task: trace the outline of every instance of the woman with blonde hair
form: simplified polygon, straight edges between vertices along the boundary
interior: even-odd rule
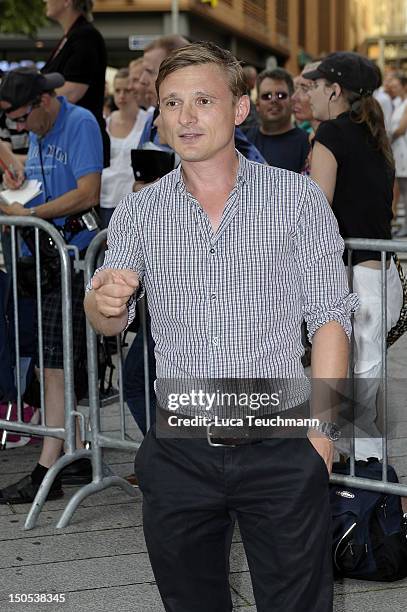
[[[106,120],[108,133],[110,137],[111,147],[110,166],[104,169],[102,175],[100,202],[100,213],[103,226],[107,227],[114,209],[123,197],[132,191],[134,177],[131,162],[131,149],[137,149],[141,134],[149,114],[139,107],[130,84],[129,72],[128,68],[122,68],[115,75],[113,85],[113,96],[117,110],[113,111]]]

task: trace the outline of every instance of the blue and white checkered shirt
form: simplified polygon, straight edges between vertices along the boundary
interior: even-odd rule
[[[334,215],[321,190],[308,178],[292,172],[251,162],[238,153],[239,166],[236,184],[227,201],[219,227],[214,234],[208,217],[196,199],[187,192],[180,167],[138,193],[128,194],[115,210],[108,230],[108,245],[103,268],[125,268],[138,272],[147,293],[155,351],[158,378],[303,378],[301,330],[301,321],[306,318],[310,339],[318,328],[329,321],[338,321],[350,337],[351,331],[350,313],[358,306],[357,296],[349,292],[342,254],[344,246]],[[129,303],[129,321],[134,317],[134,303]]]

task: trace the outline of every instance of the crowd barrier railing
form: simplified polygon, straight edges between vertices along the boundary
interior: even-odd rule
[[[140,445],[126,434],[125,409],[123,398],[123,379],[121,342],[118,336],[118,362],[120,417],[120,437],[114,437],[102,432],[101,423],[98,375],[97,336],[88,321],[86,327],[88,367],[90,435],[91,450],[75,450],[75,418],[78,414],[75,409],[73,385],[72,336],[70,297],[70,270],[68,249],[59,234],[47,223],[37,219],[28,220],[14,217],[0,218],[0,223],[12,225],[12,240],[13,260],[16,252],[15,225],[29,225],[39,229],[48,231],[57,244],[61,259],[63,302],[64,363],[65,375],[65,403],[67,407],[64,428],[49,428],[44,425],[44,413],[43,396],[41,408],[42,420],[39,426],[28,425],[21,422],[21,393],[18,391],[19,420],[12,424],[0,420],[0,426],[26,433],[36,433],[64,438],[66,442],[66,453],[49,471],[31,508],[25,527],[29,529],[33,527],[55,477],[61,468],[80,457],[91,456],[93,475],[92,482],[81,487],[67,504],[57,524],[58,529],[68,525],[74,513],[82,501],[90,495],[113,486],[118,486],[135,498],[137,492],[126,480],[114,474],[103,460],[103,449],[108,448],[136,452]],[[386,252],[407,252],[407,241],[394,240],[351,239],[346,241],[350,259],[352,250],[375,250],[381,252],[382,305],[382,319],[381,378],[383,402],[383,429],[382,448],[383,452],[382,481],[375,481],[355,476],[355,459],[354,438],[351,445],[350,472],[348,476],[332,474],[330,479],[332,483],[353,487],[407,496],[407,485],[387,482],[387,440],[388,382],[386,337],[387,333],[387,315],[385,306],[387,298]],[[83,269],[85,284],[90,280],[103,255],[107,230],[103,230],[93,240],[88,248],[84,262],[77,263],[77,267]],[[145,308],[142,299],[139,303],[143,340],[147,430],[150,424],[150,411],[148,357]],[[15,263],[13,263],[13,296],[17,296],[17,284],[15,278]],[[349,279],[352,286],[352,267],[348,266]],[[37,282],[41,272],[37,262]],[[353,351],[351,351],[351,361],[353,364]]]
[[[89,397],[92,438],[92,458],[94,470],[94,482],[82,488],[70,501],[57,527],[67,525],[81,500],[88,495],[108,486],[118,485],[129,491],[128,483],[117,477],[104,476],[102,472],[102,448],[111,448],[137,451],[139,444],[128,439],[125,431],[123,397],[121,393],[120,399],[121,407],[120,412],[122,420],[120,438],[113,438],[101,433],[100,426],[100,410],[98,390],[96,335],[88,323],[87,328],[89,379]],[[395,494],[402,496],[407,496],[407,485],[391,483],[387,482],[387,412],[388,408],[387,395],[387,349],[386,345],[387,329],[387,317],[385,305],[387,297],[386,252],[407,252],[407,242],[399,240],[384,240],[352,239],[346,241],[350,259],[352,250],[375,250],[381,252],[382,306],[382,383],[384,416],[383,417],[383,468],[381,481],[375,481],[355,476],[355,459],[354,438],[351,446],[350,469],[350,476],[345,476],[336,474],[332,474],[330,479],[332,483]],[[94,240],[88,250],[85,262],[85,276],[88,281],[94,272],[97,258],[104,244],[106,232],[101,232]],[[145,330],[145,311],[141,303],[141,323],[143,331],[143,347],[145,371],[146,417],[148,429],[150,414],[148,363],[148,348]],[[352,267],[348,266],[349,280],[352,285]],[[353,349],[350,357],[353,364]],[[119,366],[119,377],[122,370]],[[119,363],[122,358],[119,353]]]
[[[79,458],[91,457],[90,451],[85,449],[76,449],[76,418],[79,419],[81,438],[85,440],[85,428],[83,415],[76,410],[74,387],[74,380],[71,285],[71,258],[69,252],[73,250],[74,260],[74,270],[79,270],[81,266],[78,250],[74,247],[67,245],[55,227],[46,221],[30,216],[0,216],[0,225],[9,225],[11,234],[11,245],[12,289],[14,317],[15,355],[15,368],[17,420],[0,419],[0,426],[3,430],[38,436],[49,436],[64,440],[64,453],[48,471],[32,504],[25,523],[25,530],[34,527],[52,485],[60,470]],[[60,258],[63,353],[64,389],[64,402],[65,410],[64,425],[60,427],[53,427],[46,425],[42,318],[40,230],[48,235],[56,246]],[[17,232],[18,228],[33,228],[35,241],[35,270],[38,357],[40,392],[40,423],[37,425],[25,423],[22,417],[22,396],[20,368],[19,308],[18,303],[18,269],[17,265],[18,255]]]
[[[345,244],[348,250],[348,271],[349,287],[353,288],[353,269],[351,265],[353,251],[375,251],[381,254],[380,264],[381,280],[381,369],[382,425],[382,480],[378,481],[355,476],[355,437],[351,438],[349,476],[332,473],[330,479],[332,483],[379,492],[386,494],[394,494],[407,497],[407,484],[387,482],[388,450],[388,375],[387,352],[387,258],[387,253],[407,253],[407,241],[401,240],[381,240],[353,238],[345,240]],[[354,340],[352,337],[350,361],[350,376],[354,378]]]
[[[125,450],[137,450],[140,444],[127,438],[125,423],[125,411],[123,397],[122,366],[122,355],[120,337],[118,341],[119,401],[120,407],[120,437],[116,438],[103,433],[101,429],[100,400],[98,382],[97,336],[87,320],[86,329],[88,370],[89,408],[90,434],[92,461],[92,471],[93,475],[92,482],[81,487],[69,501],[57,524],[57,528],[62,528],[68,525],[74,513],[80,504],[86,497],[112,486],[119,486],[133,497],[137,496],[137,491],[125,479],[113,474],[109,467],[103,462],[103,448],[111,448]],[[107,233],[104,229],[93,240],[87,250],[84,262],[84,269],[85,285],[90,280],[97,266],[98,259],[103,252]],[[144,366],[148,368],[147,360]]]

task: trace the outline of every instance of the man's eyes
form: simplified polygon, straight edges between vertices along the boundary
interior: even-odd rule
[[[166,107],[173,108],[179,105],[180,103],[179,101],[175,100],[169,100],[165,103]]]
[[[196,104],[204,106],[209,105],[212,103],[212,99],[201,97],[203,98],[199,98],[196,100]],[[173,99],[174,100],[168,100],[165,104],[165,106],[169,108],[173,108],[177,107],[182,103],[180,102],[182,101]]]

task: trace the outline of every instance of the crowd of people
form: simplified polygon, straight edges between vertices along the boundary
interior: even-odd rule
[[[396,198],[407,206],[407,78],[395,72],[382,81],[375,64],[355,53],[338,52],[307,65],[296,77],[281,67],[258,72],[254,66],[242,67],[231,54],[210,43],[193,43],[177,35],[158,38],[146,47],[142,57],[117,70],[111,95],[105,88],[107,54],[103,38],[91,22],[91,0],[69,0],[62,3],[46,1],[47,15],[61,26],[64,34],[41,71],[22,67],[5,74],[0,85],[0,154],[5,188],[18,189],[28,178],[41,182],[41,193],[27,204],[0,204],[3,215],[32,216],[53,222],[67,242],[84,254],[97,230],[109,226],[106,259],[86,291],[85,310],[96,331],[106,336],[120,334],[134,317],[136,299],[146,290],[152,428],[147,433],[144,391],[143,336],[139,330],[127,354],[124,370],[124,393],[129,409],[146,439],[129,480],[143,488],[146,539],[158,585],[167,610],[193,610],[198,597],[203,609],[231,610],[225,551],[232,526],[218,479],[220,451],[204,440],[197,444],[158,440],[155,434],[156,407],[155,378],[303,378],[301,325],[306,322],[308,338],[313,344],[312,375],[317,378],[346,378],[351,316],[354,312],[355,376],[372,381],[359,399],[369,414],[356,442],[356,458],[381,457],[381,440],[376,425],[376,400],[381,367],[381,287],[380,252],[356,251],[352,256],[354,294],[349,292],[343,238],[391,239]],[[237,494],[230,475],[231,496],[250,560],[258,610],[293,609],[305,600],[314,612],[331,610],[332,588],[324,534],[328,529],[327,484],[333,453],[329,424],[323,431],[300,440],[269,440],[262,446],[219,433],[213,438],[219,448],[250,446],[254,461],[248,480],[242,450],[235,451],[237,479],[244,484]],[[64,424],[64,384],[60,286],[56,283],[42,297],[46,423],[55,428]],[[45,437],[37,465],[29,475],[0,491],[0,503],[32,503],[46,473],[63,451],[63,440]],[[71,286],[75,369],[82,370],[85,360],[83,275],[75,272]],[[50,489],[48,500],[63,496],[62,484],[79,484],[91,481],[91,463],[85,458],[65,468]],[[387,262],[388,329],[398,321],[403,298],[399,274],[390,255]],[[264,574],[263,546],[310,551],[310,523],[314,531],[312,564],[305,585],[301,554],[272,559]],[[131,162],[133,150],[160,154],[148,158],[167,165],[165,173],[155,169],[145,174]],[[204,546],[203,559],[214,569],[206,582],[193,550]],[[266,573],[291,576],[289,584],[269,584]],[[273,495],[276,473],[286,478],[279,501]],[[4,261],[11,266],[7,228],[2,230]],[[315,498],[301,488],[301,482],[313,478]],[[276,518],[288,498],[296,500],[285,505],[285,529]],[[252,529],[253,514],[263,526],[261,539]],[[176,555],[180,580],[168,568]],[[407,214],[398,235],[407,236]],[[286,470],[293,456],[298,472]],[[33,255],[23,240],[22,254]],[[163,525],[173,536],[164,538]],[[83,446],[78,429],[77,446]]]

